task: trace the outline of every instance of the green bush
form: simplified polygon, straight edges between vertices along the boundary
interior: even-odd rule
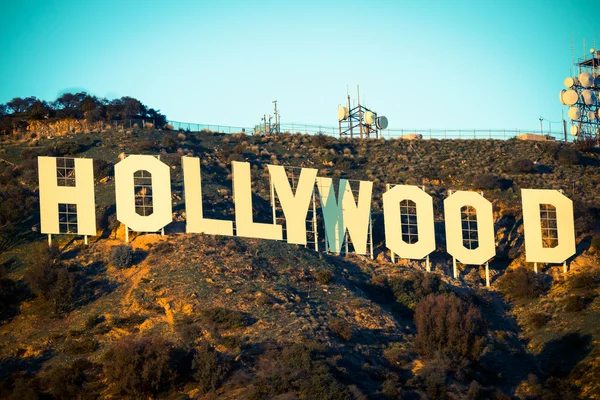
[[[538,329],[542,327],[547,324],[547,322],[551,319],[550,316],[544,313],[537,312],[533,312],[529,315],[528,319],[528,323],[535,328]]]
[[[222,307],[214,307],[212,308],[205,309],[200,312],[200,318],[201,322],[223,329],[239,328],[247,325],[247,320],[245,314],[241,312],[232,310]]]
[[[599,286],[600,280],[600,271],[596,268],[592,267],[588,267],[588,269],[584,271],[567,275],[567,284],[570,289],[583,289],[592,290]]]
[[[73,156],[82,151],[83,147],[78,143],[74,141],[60,141],[55,145],[53,149],[53,153],[55,157],[69,156]]]
[[[565,299],[564,304],[564,310],[568,312],[577,312],[583,310],[585,307],[585,303],[583,297],[579,295],[570,295]]]
[[[569,147],[563,147],[558,153],[558,160],[561,164],[569,166],[572,165],[577,164],[579,161],[579,157],[577,152],[573,149]]]
[[[65,342],[65,352],[70,354],[77,355],[86,354],[94,352],[98,347],[97,341],[92,338],[83,338],[81,339],[70,339]]]
[[[393,277],[390,281],[390,285],[395,298],[397,302],[411,310],[414,310],[416,304],[429,294],[444,293],[448,292],[447,286],[437,274],[431,273],[413,272],[400,277]]]
[[[113,247],[110,254],[110,261],[115,267],[120,268],[126,268],[131,266],[133,257],[133,252],[131,247],[126,245],[118,245]]]
[[[531,160],[527,159],[517,159],[512,162],[511,166],[511,170],[516,173],[529,173],[535,171],[535,166]]]
[[[512,182],[506,179],[504,179],[494,174],[488,173],[483,173],[475,176],[473,180],[474,185],[476,189],[486,190],[501,189],[507,189],[512,186]]]
[[[163,148],[170,149],[174,149],[178,147],[178,143],[177,142],[174,138],[169,135],[164,135],[161,143]]]
[[[315,277],[317,281],[321,284],[325,285],[330,283],[333,277],[333,273],[328,270],[325,269],[315,272]]]

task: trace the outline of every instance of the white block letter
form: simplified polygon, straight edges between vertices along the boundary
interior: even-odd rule
[[[287,243],[306,245],[306,218],[315,183],[317,173],[317,169],[307,168],[302,167],[295,194],[293,193],[289,183],[287,175],[283,166],[268,165],[271,182],[276,192],[281,204],[286,221]]]
[[[433,201],[431,196],[416,186],[408,185],[397,185],[383,194],[383,203],[386,247],[402,258],[415,259],[422,259],[435,250],[434,216],[433,211]],[[403,240],[402,235],[400,208],[400,203],[405,200],[409,200],[415,203],[416,209],[418,239],[416,243],[408,243]]]
[[[115,184],[117,219],[133,231],[142,232],[156,232],[172,221],[170,168],[154,156],[146,155],[130,155],[115,165]],[[152,214],[144,216],[139,215],[136,210],[134,187],[134,173],[138,171],[148,171],[151,175],[151,188]]]
[[[57,157],[38,157],[38,168],[41,224],[41,233],[50,234],[60,234],[59,215],[59,204],[76,205],[76,219],[77,229],[76,234],[96,236],[95,201],[93,175],[93,159],[60,159],[60,163],[69,162],[68,170],[72,173],[74,167],[75,186],[58,186],[58,179],[65,181],[73,178],[57,178]],[[68,168],[63,164],[60,169],[61,176]],[[65,218],[66,209],[61,217]]]
[[[573,202],[557,190],[531,189],[521,189],[525,240],[526,262],[553,263],[562,263],[575,254],[576,249],[574,225]],[[544,248],[542,241],[542,230],[540,216],[540,204],[549,204],[555,207],[556,211],[556,226],[558,238],[558,246],[551,248]]]
[[[326,237],[329,248],[331,252],[337,253],[341,252],[341,248],[344,236],[347,228],[353,243],[356,254],[367,254],[367,245],[372,189],[372,182],[366,181],[360,181],[358,205],[356,203],[349,182],[344,179],[340,179],[339,184],[338,196],[342,199],[336,199],[331,177],[330,178],[317,177],[317,182],[325,226]]]
[[[282,240],[282,227],[276,224],[256,223],[253,221],[250,164],[246,162],[238,162],[232,161],[233,181],[233,189],[236,217],[236,222],[237,236],[276,240]]]
[[[182,165],[184,173],[184,185],[186,216],[186,233],[202,233],[233,236],[233,225],[232,221],[203,218],[203,213],[200,160],[195,157],[182,157]]]
[[[495,256],[495,241],[493,219],[492,205],[489,201],[479,194],[475,192],[461,191],[457,191],[444,200],[444,207],[446,234],[447,249],[448,253],[464,264],[477,265],[482,265]],[[470,206],[476,209],[476,215],[478,242],[478,247],[475,249],[468,249],[464,246],[463,239],[463,231],[461,213],[461,208],[465,206]]]

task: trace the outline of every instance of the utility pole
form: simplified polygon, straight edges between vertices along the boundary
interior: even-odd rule
[[[274,106],[275,125],[275,131],[276,133],[280,133],[279,130],[279,124],[280,124],[278,111],[277,106],[277,100],[275,100],[274,102],[273,100]]]

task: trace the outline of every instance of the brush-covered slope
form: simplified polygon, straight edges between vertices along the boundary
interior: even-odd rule
[[[339,140],[322,136],[284,135],[259,137],[223,134],[133,130],[7,143],[0,152],[0,307],[0,398],[171,398],[280,399],[507,398],[600,398],[598,374],[600,327],[597,223],[598,211],[599,156],[593,148],[559,144],[512,141],[415,141]],[[255,219],[267,223],[271,215],[266,164],[318,168],[321,176],[374,181],[373,211],[376,260],[354,255],[336,256],[285,243],[184,233],[185,212],[180,157],[186,154],[201,157],[205,216],[232,219],[234,210],[231,194],[231,161],[249,161],[252,167]],[[99,235],[86,247],[80,238],[55,237],[57,248],[47,250],[46,237],[39,233],[36,166],[36,155],[63,155],[94,158]],[[130,246],[124,246],[124,231],[115,220],[112,168],[120,154],[161,154],[161,160],[171,166],[174,222],[165,229],[167,235],[133,234]],[[575,202],[578,251],[566,276],[560,266],[544,266],[538,276],[524,261],[519,188],[560,188]],[[437,249],[431,256],[433,273],[423,272],[423,263],[403,260],[393,265],[383,247],[381,196],[387,182],[421,185],[434,197]],[[492,288],[483,288],[483,269],[460,265],[460,279],[451,279],[451,259],[445,251],[442,204],[449,190],[480,190],[493,202],[498,255],[491,264]]]

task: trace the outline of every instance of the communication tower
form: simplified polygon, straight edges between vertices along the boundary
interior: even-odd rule
[[[254,127],[254,134],[277,134],[281,132],[280,127],[280,115],[279,111],[277,107],[277,99],[272,102],[274,105],[274,115],[268,114],[270,115],[264,114],[261,119],[261,123]],[[274,123],[270,122],[274,119]]]
[[[569,129],[575,140],[580,140],[591,139],[600,140],[600,106],[599,102],[600,88],[600,50],[596,50],[595,45],[588,53],[584,53],[583,57],[574,62],[574,66],[577,67],[575,76],[565,78],[564,83],[566,89],[561,90],[559,94],[559,99],[562,104],[568,106],[568,116],[571,121],[571,125]]]
[[[379,132],[388,127],[388,119],[384,116],[378,116],[376,113],[360,103],[360,93],[357,85],[358,102],[357,106],[351,108],[350,95],[347,95],[347,106],[338,106],[338,122],[340,139],[344,136],[354,137],[356,131],[360,138],[369,138],[373,134],[375,138],[379,138]]]

